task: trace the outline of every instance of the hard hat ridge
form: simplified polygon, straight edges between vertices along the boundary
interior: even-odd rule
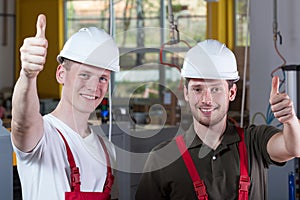
[[[194,78],[213,79],[217,79],[232,80],[236,81],[240,79],[239,78],[237,68],[236,59],[232,51],[226,47],[226,45],[216,40],[209,39],[204,41],[200,42],[195,46],[188,51],[185,57],[181,73],[184,78]]]
[[[62,64],[63,58],[66,58],[74,61],[93,66],[106,69],[113,71],[119,71],[119,50],[117,46],[112,37],[108,34],[102,29],[99,29],[95,27],[89,27],[87,28],[81,28],[78,32],[74,34],[68,39],[60,53],[57,57],[58,62]]]

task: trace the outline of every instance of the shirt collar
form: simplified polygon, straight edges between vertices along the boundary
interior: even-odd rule
[[[227,121],[223,139],[222,138],[221,144],[226,146],[240,141],[240,138],[236,129],[234,125],[231,123]],[[197,135],[194,129],[193,123],[186,132],[185,137],[186,147],[187,145],[188,149],[195,148],[200,146],[204,143],[203,142]]]

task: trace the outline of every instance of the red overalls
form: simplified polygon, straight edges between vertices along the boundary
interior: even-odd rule
[[[193,161],[188,151],[182,135],[178,135],[180,136],[176,137],[176,142],[185,164],[192,179],[194,187],[198,200],[208,200],[208,196],[206,192],[206,188],[203,180],[201,180]],[[237,127],[238,132],[241,139],[238,146],[239,150],[240,160],[240,171],[239,192],[238,199],[241,200],[248,200],[248,192],[250,184],[250,178],[248,174],[248,159],[246,147],[244,140],[244,132],[242,128]]]
[[[76,165],[73,155],[67,142],[65,138],[61,132],[57,129],[57,130],[61,136],[65,144],[67,152],[68,160],[70,166],[71,172],[71,192],[65,192],[65,200],[109,200],[111,196],[110,195],[112,184],[113,186],[114,177],[111,170],[110,163],[110,159],[105,145],[104,142],[100,136],[99,135],[99,139],[104,150],[106,158],[107,166],[107,175],[105,183],[103,190],[103,192],[84,192],[80,191],[80,174],[79,169]]]

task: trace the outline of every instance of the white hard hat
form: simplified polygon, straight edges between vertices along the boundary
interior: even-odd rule
[[[63,58],[65,58],[81,63],[98,67],[106,69],[113,71],[118,72],[120,67],[119,64],[119,50],[117,46],[112,37],[103,30],[95,27],[91,27],[87,28],[83,28],[73,35],[68,39],[60,53],[57,57],[58,62],[62,64]]]
[[[186,55],[184,60],[183,67],[181,71],[181,75],[185,78],[195,78],[212,79],[216,79],[231,80],[238,81],[240,77],[239,77],[237,69],[237,65],[235,56],[231,50],[226,47],[226,45],[216,40],[209,39],[198,43],[198,44],[189,50]]]

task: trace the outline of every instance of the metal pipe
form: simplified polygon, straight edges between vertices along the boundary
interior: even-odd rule
[[[3,21],[2,36],[2,45],[5,46],[7,45],[7,30],[8,32],[7,27],[7,0],[3,0],[3,13],[4,13],[3,17]]]
[[[161,6],[160,13],[160,40],[161,44],[164,44],[166,40],[166,36],[165,32],[166,24],[165,22],[166,16],[165,2],[164,0],[160,0],[160,8]],[[160,102],[163,102],[163,98],[165,82],[165,69],[164,67],[160,67],[159,70],[159,94]],[[165,53],[164,53],[161,55],[164,60],[165,58]],[[168,3],[168,9],[169,11],[169,7],[170,3]],[[170,13],[168,10],[168,14]],[[154,48],[153,50],[155,51]],[[147,49],[148,51],[148,48]]]
[[[109,82],[109,89],[108,93],[109,97],[108,99],[109,103],[109,129],[108,138],[110,142],[112,139],[112,135],[111,137],[112,131],[112,86],[112,79],[114,79],[114,75],[112,71],[112,75],[111,78]],[[110,23],[109,32],[112,37],[114,37],[115,33],[114,32],[114,22],[115,24],[114,15],[114,0],[110,0],[109,9],[110,18],[109,25]]]
[[[170,41],[173,42],[175,41],[175,27],[176,29],[174,22],[174,18],[172,6],[172,0],[168,0],[168,17],[170,25]]]
[[[277,16],[277,0],[273,0],[273,30],[274,40],[277,40],[277,31],[278,27]]]
[[[174,17],[172,7],[172,0],[168,0],[168,9],[169,19],[170,23],[172,23],[173,25],[174,21]]]
[[[246,18],[247,24],[246,41],[245,52],[244,61],[244,65],[243,82],[242,96],[241,107],[241,112],[240,123],[240,127],[244,127],[244,116],[245,104],[246,94],[247,76],[247,71],[248,55],[249,37],[249,27],[250,9],[250,0],[247,0],[247,13]]]
[[[114,13],[114,0],[110,0],[109,3],[109,17],[110,15],[109,22],[109,32],[111,36],[114,36],[115,32],[114,34],[115,29],[114,31],[114,25],[115,21],[113,20],[115,20]]]

